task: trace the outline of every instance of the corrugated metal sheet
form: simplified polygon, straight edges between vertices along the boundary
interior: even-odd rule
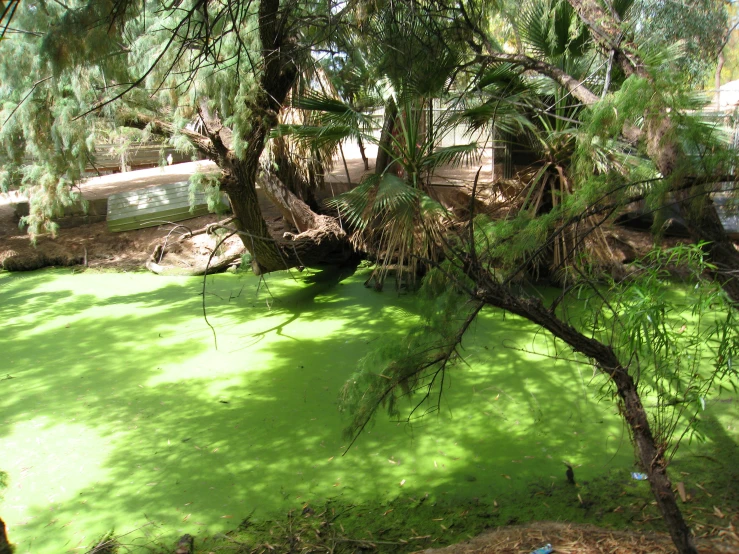
[[[114,194],[108,198],[107,217],[108,227],[111,232],[118,232],[160,225],[167,222],[175,222],[201,216],[209,213],[204,193],[195,194],[195,203],[191,211],[189,195],[189,183],[185,181],[165,185],[149,187],[132,191]]]

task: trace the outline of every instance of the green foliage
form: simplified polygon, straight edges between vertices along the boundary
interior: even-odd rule
[[[658,443],[664,446],[669,456],[674,456],[683,437],[691,437],[696,431],[700,437],[699,418],[706,406],[706,399],[722,389],[730,388],[736,393],[739,382],[739,324],[736,311],[720,285],[701,277],[713,266],[705,259],[701,244],[679,246],[665,250],[656,249],[638,264],[638,273],[628,280],[618,283],[612,282],[606,295],[584,293],[583,298],[587,298],[587,308],[580,322],[581,326],[604,342],[612,344],[618,356],[635,377],[642,396],[653,401],[654,405],[649,412],[652,419],[652,430]],[[675,291],[675,282],[670,273],[678,268],[690,272],[692,285],[683,296]]]
[[[587,27],[577,16],[573,8],[568,2],[561,0],[530,0],[523,5],[518,22],[519,31],[523,40],[536,56],[554,59],[567,55],[576,57],[584,55],[589,48],[590,33]]]
[[[450,84],[450,78],[458,67],[465,50],[462,36],[457,31],[454,21],[445,21],[441,18],[434,18],[410,4],[388,4],[382,6],[367,21],[366,36],[371,39],[370,48],[366,49],[369,61],[376,69],[378,74],[387,78],[392,87],[396,92],[416,97],[433,96]]]
[[[321,125],[302,125],[280,124],[272,132],[271,137],[275,138],[288,136],[309,146],[317,148],[334,147],[343,141],[357,135],[354,127],[347,125],[333,125],[329,126]]]
[[[454,113],[442,113],[432,120],[429,116],[431,99],[444,96],[444,88],[449,86],[464,50],[442,21],[404,5],[380,6],[366,19],[369,33],[347,47],[347,58],[359,60],[362,75],[350,75],[346,99],[331,98],[325,93],[307,92],[292,102],[295,107],[309,111],[316,123],[312,125],[281,125],[272,136],[289,136],[313,148],[337,145],[348,138],[360,139],[364,144],[376,144],[388,157],[391,162],[383,175],[374,175],[354,190],[342,195],[331,203],[355,230],[353,239],[357,245],[371,253],[380,264],[376,279],[380,287],[391,264],[413,281],[418,262],[437,259],[441,235],[450,215],[431,196],[429,188],[431,177],[440,166],[463,163],[476,155],[478,148],[475,143],[443,147],[436,146],[460,121]],[[379,138],[372,118],[351,104],[360,93],[357,87],[361,82],[368,91],[363,97],[383,96],[391,99],[397,107],[393,133],[383,141]],[[336,60],[326,65],[329,72],[344,70],[348,64]],[[376,76],[374,84],[368,81],[368,74]]]
[[[682,72],[691,80],[700,82],[705,74],[714,66],[719,47],[728,28],[728,3],[712,0],[694,0],[690,2],[675,2],[668,0],[647,0],[636,3],[631,12],[631,18],[634,22],[633,31],[639,43],[652,46],[658,49],[679,44],[685,53],[679,64],[672,67]]]
[[[730,174],[737,161],[737,151],[731,147],[731,133],[720,122],[701,111],[707,100],[705,94],[688,91],[676,85],[677,74],[665,68],[654,81],[631,76],[624,82],[622,87],[599,102],[583,115],[583,123],[573,158],[575,174],[582,186],[593,191],[600,190],[601,198],[609,198],[612,203],[626,202],[635,195],[643,195],[648,208],[655,213],[655,228],[659,230],[663,222],[660,218],[661,208],[672,200],[675,184],[680,184],[686,176],[722,175]],[[663,178],[648,156],[644,140],[638,145],[626,142],[623,135],[645,133],[650,125],[659,125],[660,118],[666,119],[670,126],[670,134],[662,140],[673,140],[681,152],[674,161],[671,176]],[[703,189],[696,187],[693,193],[693,209],[700,210],[707,197],[710,187]]]
[[[384,407],[390,416],[397,419],[418,417],[439,409],[444,383],[446,369],[461,358],[458,351],[461,342],[460,325],[466,330],[464,323],[469,324],[479,311],[480,306],[470,302],[449,277],[448,271],[453,271],[453,266],[444,263],[441,268],[432,270],[424,279],[422,288],[417,295],[420,312],[420,321],[402,337],[392,336],[384,340],[359,362],[357,372],[351,376],[343,388],[340,397],[340,410],[351,414],[351,420],[345,431],[348,438],[355,438],[369,424],[379,407]],[[399,402],[405,398],[409,403],[404,413]],[[413,398],[416,394],[421,397],[420,401]]]
[[[93,2],[74,0],[70,3],[21,3],[13,18],[14,33],[4,41],[0,72],[0,188],[19,188],[31,197],[31,213],[24,221],[32,234],[56,229],[50,220],[76,199],[72,191],[94,159],[94,144],[113,138],[124,154],[135,132],[119,126],[132,112],[154,115],[180,128],[191,122],[198,108],[211,108],[234,131],[233,142],[237,155],[244,155],[244,136],[251,130],[252,111],[260,65],[248,61],[261,59],[256,14],[245,5],[212,4],[210,13],[197,10],[199,3],[192,1],[166,7],[148,3],[142,8],[130,2]],[[180,151],[193,152],[192,144],[177,132],[169,140]],[[202,43],[204,33],[212,42]]]
[[[222,200],[222,194],[220,190],[220,175],[216,173],[204,173],[196,172],[189,178],[189,200],[192,211],[196,205],[196,193],[204,193],[208,209],[211,213],[223,213],[226,208]]]
[[[613,136],[621,133],[626,122],[635,122],[640,120],[644,114],[645,104],[652,98],[653,87],[647,80],[632,75],[625,81],[620,89],[592,107],[587,122],[586,132],[596,133],[605,136]]]
[[[406,275],[413,283],[418,266],[430,260],[434,260],[438,254],[437,245],[441,243],[445,227],[451,216],[440,203],[406,181],[390,173],[382,175],[372,175],[357,187],[331,200],[328,204],[336,209],[356,231],[351,239],[364,249],[374,251],[379,265],[375,280],[381,285],[392,264],[397,270],[399,279]]]
[[[115,554],[120,551],[120,543],[113,529],[103,534],[100,538],[96,540],[94,545],[85,554]]]

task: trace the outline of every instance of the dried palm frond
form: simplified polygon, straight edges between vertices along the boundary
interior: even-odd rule
[[[413,283],[420,263],[437,260],[443,232],[448,226],[449,213],[443,206],[420,190],[411,186],[404,180],[392,174],[387,173],[383,175],[372,175],[356,188],[331,200],[328,204],[338,209],[347,223],[355,229],[352,238],[355,246],[369,252],[379,265],[371,277],[375,282],[377,288],[381,288],[385,278],[391,269],[396,269],[399,284],[405,277]]]

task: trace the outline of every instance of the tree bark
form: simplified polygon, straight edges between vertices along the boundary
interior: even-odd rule
[[[277,207],[284,219],[291,224],[301,233],[315,227],[320,216],[312,211],[309,206],[288,189],[279,179],[277,176],[271,173],[262,173],[258,179],[258,183],[268,199]]]
[[[473,267],[468,273],[478,287],[477,299],[525,318],[547,330],[554,336],[567,344],[574,350],[593,360],[602,371],[608,375],[616,387],[622,408],[622,414],[628,425],[634,442],[641,467],[648,476],[651,489],[675,545],[681,554],[697,554],[692,535],[683,518],[675,497],[667,472],[667,462],[664,456],[664,446],[657,444],[651,431],[648,419],[633,379],[619,361],[611,347],[584,335],[551,312],[539,301],[511,295],[505,287],[497,282],[482,268]]]
[[[365,152],[364,144],[361,138],[362,137],[357,137],[358,145],[361,157],[363,161],[365,171],[369,171],[369,162]]]
[[[6,531],[6,527],[4,521],[0,517],[0,554],[12,554],[13,550],[11,546],[7,537]]]
[[[241,186],[231,183],[234,179],[224,179],[231,184],[223,185],[230,196],[240,236],[245,247],[252,254],[252,268],[256,275],[298,267],[308,267],[317,265],[343,263],[352,253],[346,234],[334,218],[315,213],[301,200],[284,186],[274,174],[261,174],[259,181],[265,194],[279,210],[285,219],[296,227],[298,234],[287,233],[282,237],[272,237],[261,214],[255,188]],[[234,202],[235,195],[246,195]]]
[[[390,153],[392,146],[392,137],[398,113],[398,109],[394,99],[390,98],[385,107],[384,121],[379,142],[375,168],[375,173],[379,175],[383,174],[387,168],[391,165],[392,161]]]

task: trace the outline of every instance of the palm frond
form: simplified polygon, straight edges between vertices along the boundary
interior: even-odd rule
[[[356,228],[361,231],[365,229],[372,219],[371,212],[368,208],[373,200],[376,193],[377,186],[380,176],[373,175],[353,189],[326,201],[327,207],[338,209],[339,211],[346,220],[347,224]]]
[[[342,141],[357,135],[356,129],[345,125],[319,126],[303,125],[280,124],[275,127],[270,134],[270,138],[286,137],[287,136],[292,137],[297,141],[316,148],[330,147],[336,145]]]
[[[479,150],[479,145],[475,142],[472,143],[439,148],[433,152],[424,157],[421,164],[421,168],[431,171],[445,165],[460,165],[467,161],[473,156],[477,154]]]
[[[355,113],[354,108],[348,104],[338,99],[329,97],[319,93],[314,92],[295,99],[293,106],[300,109],[330,113],[341,115],[350,116]]]
[[[513,102],[522,103],[527,100],[515,96],[509,97],[492,99],[480,105],[469,108],[464,111],[456,118],[460,121],[464,121],[470,126],[471,130],[476,131],[490,125],[503,132],[513,134],[517,134],[528,128],[532,128],[532,122],[523,112],[520,106],[513,105]],[[517,98],[521,102],[516,102]]]
[[[371,175],[355,188],[327,201],[328,206],[339,209],[349,224],[361,230],[365,229],[378,218],[393,218],[417,204],[419,192],[397,176],[388,173],[381,175]]]
[[[512,64],[506,63],[502,63],[494,65],[486,70],[479,78],[477,85],[477,89],[488,89],[489,86],[495,92],[503,90],[509,93],[518,93],[524,90],[528,89],[527,83],[522,79],[521,72],[517,67]]]
[[[370,130],[373,122],[371,118],[348,103],[336,98],[329,97],[319,93],[314,92],[296,99],[293,105],[297,108],[309,111],[314,113],[318,122],[322,125],[329,126],[343,126],[356,128],[357,132]]]
[[[419,196],[419,191],[409,185],[402,179],[390,173],[385,173],[379,180],[373,207],[373,211],[377,213],[396,210],[403,206],[410,207],[415,204]]]
[[[522,8],[518,22],[518,29],[522,39],[526,45],[533,53],[546,57],[551,56],[550,31],[550,24],[549,1],[528,1]]]
[[[537,55],[551,59],[555,59],[568,55],[572,57],[578,57],[584,55],[590,43],[590,34],[587,26],[583,24],[569,3],[562,0],[529,0],[522,9],[518,27],[522,39],[529,49]]]

